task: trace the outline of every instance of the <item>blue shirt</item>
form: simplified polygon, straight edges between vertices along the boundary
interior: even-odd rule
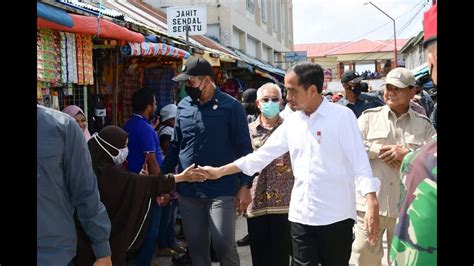
[[[163,161],[163,157],[160,148],[160,144],[156,134],[153,128],[148,120],[142,116],[137,114],[133,114],[131,118],[127,122],[124,127],[124,130],[129,133],[128,140],[128,145],[129,153],[127,158],[128,164],[128,171],[136,173],[139,173],[145,162],[145,157],[148,152],[155,153],[159,165],[161,165]]]
[[[250,153],[253,151],[251,143],[245,111],[240,102],[216,88],[214,97],[202,105],[197,101],[192,101],[189,96],[180,101],[177,108],[175,129],[170,144],[169,150],[162,167],[163,174],[172,172],[177,164],[180,172],[193,163],[197,165],[222,166]],[[200,198],[214,198],[220,196],[236,196],[240,187],[251,182],[251,177],[238,172],[238,174],[225,176],[219,179],[193,183],[181,182],[177,184],[177,192],[182,196]]]
[[[91,243],[92,248],[96,257],[105,257],[111,255],[109,240],[111,224],[104,205],[100,200],[96,177],[93,170],[90,154],[81,130],[75,120],[68,115],[42,106],[37,106],[37,265],[41,266],[60,265],[68,265],[76,254],[77,242],[76,231],[73,216],[75,210],[80,222]]]

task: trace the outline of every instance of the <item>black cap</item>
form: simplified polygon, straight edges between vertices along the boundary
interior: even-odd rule
[[[341,78],[341,83],[345,83],[351,81],[352,81],[352,83],[356,84],[363,80],[363,77],[362,77],[356,72],[352,70],[344,72]]]
[[[247,88],[242,94],[242,102],[245,103],[254,103],[256,101],[257,97],[257,90],[253,88]]]
[[[192,57],[187,61],[185,65],[183,65],[182,72],[176,76],[172,78],[173,81],[178,82],[183,82],[189,80],[190,77],[199,76],[209,76],[214,77],[214,73],[211,66],[209,62],[202,58],[198,57]]]

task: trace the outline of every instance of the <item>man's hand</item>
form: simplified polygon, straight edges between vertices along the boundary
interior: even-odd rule
[[[371,192],[371,193],[366,194],[366,200],[367,210],[364,217],[364,228],[369,231],[368,232],[369,243],[374,246],[377,241],[379,236],[379,210],[377,197],[375,192]]]
[[[109,257],[97,258],[93,265],[94,266],[110,266],[112,265],[111,256],[107,256]]]
[[[143,169],[141,169],[139,174],[142,175],[149,175],[148,168],[146,163],[144,163],[143,167],[141,168]]]
[[[404,149],[402,145],[385,145],[381,147],[379,154],[379,159],[383,160],[386,163],[391,167],[395,169],[399,169],[404,157],[410,150],[406,148],[405,147]]]
[[[251,197],[250,190],[247,186],[242,186],[239,191],[237,195],[236,207],[237,215],[239,215],[240,216],[247,208],[251,201]]]
[[[206,179],[211,180],[215,180],[221,178],[222,176],[220,169],[220,167],[202,166],[198,166],[198,169],[204,172],[206,176]]]
[[[193,163],[188,167],[180,174],[176,174],[175,177],[175,182],[180,182],[184,181],[193,182],[202,182],[206,180],[206,172],[203,171],[198,168],[195,168],[195,164]]]

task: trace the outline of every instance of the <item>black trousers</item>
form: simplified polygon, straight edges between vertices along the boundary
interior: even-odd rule
[[[290,222],[293,253],[293,266],[318,266],[318,264],[325,266],[337,266],[348,265],[351,256],[352,236],[353,238],[352,230],[354,223],[354,219],[348,219],[328,225],[320,226],[313,226]]]
[[[250,239],[250,247],[253,266],[288,266],[291,249],[290,230],[290,223],[288,220],[288,214],[268,214],[247,219],[249,237]]]

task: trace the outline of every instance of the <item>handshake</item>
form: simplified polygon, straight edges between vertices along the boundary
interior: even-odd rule
[[[214,180],[218,179],[223,176],[220,173],[220,167],[202,166],[196,166],[195,164],[191,164],[190,166],[186,168],[183,172],[180,173],[175,175],[175,182],[180,182],[184,181],[193,182],[203,182],[207,180]]]

